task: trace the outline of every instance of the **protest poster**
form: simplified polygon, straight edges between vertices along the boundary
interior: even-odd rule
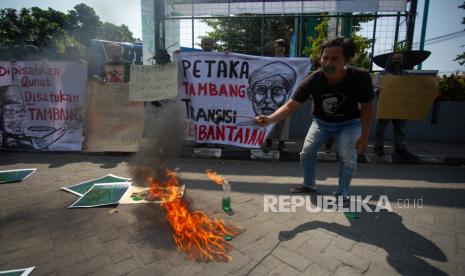
[[[30,268],[18,269],[11,270],[5,271],[0,271],[0,276],[27,276],[36,268],[34,267],[28,267]]]
[[[115,151],[120,152],[134,152],[138,150],[140,142],[142,138],[144,125],[144,107],[142,103],[129,102],[128,83],[101,83],[94,81],[90,81],[88,91],[88,107],[86,128],[85,147],[86,151],[91,152]]]
[[[100,178],[90,180],[66,187],[62,187],[63,190],[70,192],[79,196],[81,196],[87,192],[94,184],[107,183],[125,182],[129,182],[132,180],[129,178],[125,178],[110,174],[108,174]]]
[[[176,97],[178,90],[178,82],[177,78],[178,74],[177,63],[170,63],[166,64],[156,64],[151,66],[147,65],[131,65],[131,75],[129,85],[129,101],[158,101]]]
[[[87,191],[87,192],[68,208],[85,208],[102,206],[118,204],[119,201],[131,184],[131,182],[118,182],[116,183],[110,183],[94,184],[91,189]]]
[[[133,204],[154,203],[159,204],[163,202],[161,199],[151,196],[150,191],[151,188],[148,187],[130,186],[119,202],[121,204]],[[177,186],[169,187],[175,189],[174,191],[172,190],[169,192],[175,192],[177,194],[177,198],[183,197],[185,188],[185,184],[181,186]],[[167,190],[167,187],[159,187],[159,191]]]
[[[106,64],[105,66],[104,64],[105,75],[105,79],[107,82],[114,83],[121,83],[125,82],[125,69],[124,65],[112,65]]]
[[[182,128],[184,139],[203,143],[225,144],[248,148],[259,148],[271,131],[274,125],[263,128],[256,125],[254,118],[259,115],[268,115],[272,113],[288,101],[300,82],[309,72],[311,64],[309,58],[283,58],[252,56],[232,53],[208,52],[181,52],[178,61],[179,74],[178,97],[179,104],[183,107],[183,113],[184,122]]]
[[[35,172],[37,168],[32,168],[30,169],[24,169],[8,170],[4,170],[0,171],[0,184],[4,183],[17,182],[24,180]]]
[[[82,147],[82,135],[84,118],[85,88],[87,76],[87,65],[79,62],[45,61],[0,61],[0,147],[10,149],[49,151],[79,151]]]
[[[438,94],[437,87],[439,81],[437,77],[429,76],[405,76],[385,75],[381,77],[380,94],[378,104],[377,119],[395,119],[418,120],[425,120],[429,110]]]

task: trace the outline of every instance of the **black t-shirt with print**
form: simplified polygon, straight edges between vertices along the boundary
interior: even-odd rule
[[[310,96],[313,96],[314,105],[314,109],[313,113],[316,118],[326,121],[333,122],[340,122],[356,118],[360,118],[360,112],[359,103],[365,103],[371,101],[374,95],[372,80],[370,74],[365,70],[355,67],[348,66],[346,74],[342,80],[335,84],[329,83],[321,70],[316,71],[305,78],[301,83],[292,96],[292,99],[303,104]]]

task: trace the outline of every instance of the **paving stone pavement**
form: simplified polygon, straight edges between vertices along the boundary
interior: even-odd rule
[[[60,190],[60,188],[105,175],[109,173],[130,178],[131,155],[107,155],[0,152],[0,170],[37,167],[37,171],[23,182],[0,185],[0,270],[37,266],[32,275],[287,275],[465,275],[465,167],[459,166],[360,164],[350,190],[352,194],[377,197],[387,195],[394,212],[360,213],[358,219],[349,220],[343,212],[310,212],[301,206],[294,212],[274,213],[264,211],[264,195],[289,195],[288,188],[302,181],[298,162],[283,162],[178,159],[169,161],[179,168],[186,187],[186,194],[193,202],[192,208],[205,211],[210,217],[221,218],[242,227],[245,231],[230,242],[232,261],[227,263],[219,262],[199,263],[189,260],[186,254],[178,251],[171,237],[172,231],[161,208],[155,205],[121,205],[117,207],[74,209],[66,208],[78,198],[74,195]],[[322,163],[317,166],[318,195],[329,195],[335,190],[338,172],[336,163]],[[225,214],[221,209],[221,189],[206,178],[205,169],[212,169],[228,179],[232,186],[232,207],[235,214]],[[377,203],[376,199],[369,202],[371,208]],[[414,202],[424,204],[413,209]],[[311,195],[312,202],[316,202],[316,195]]]

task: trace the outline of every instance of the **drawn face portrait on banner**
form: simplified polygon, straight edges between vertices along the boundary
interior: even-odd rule
[[[25,149],[38,149],[42,150],[48,147],[55,142],[65,134],[68,127],[66,122],[59,128],[48,126],[28,126],[26,109],[21,88],[15,85],[9,85],[0,87],[0,133],[2,138],[0,147],[6,148]]]
[[[247,91],[248,98],[252,103],[253,109],[256,115],[270,115],[285,103],[289,98],[297,77],[297,75],[294,69],[285,63],[277,61],[278,62],[273,62],[257,69],[251,73],[248,80],[249,84]]]
[[[338,108],[343,104],[344,98],[345,98],[343,94],[337,93],[330,93],[332,94],[323,95],[322,98],[322,107],[325,113],[331,114],[335,114]]]
[[[23,135],[24,131],[24,122],[26,118],[26,110],[23,98],[21,89],[17,86],[13,85],[0,87],[0,130],[6,134],[17,135]]]

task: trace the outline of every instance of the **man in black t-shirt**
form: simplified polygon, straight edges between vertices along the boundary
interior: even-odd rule
[[[348,66],[355,54],[355,45],[351,39],[338,38],[325,42],[321,47],[321,69],[306,77],[301,83],[289,101],[271,115],[256,116],[256,123],[263,127],[270,123],[279,121],[287,117],[311,96],[314,102],[314,119],[306,137],[300,156],[300,160],[304,177],[303,185],[290,189],[294,193],[310,192],[316,190],[315,179],[316,152],[329,136],[336,135],[339,143],[339,184],[335,194],[345,204],[349,203],[347,196],[349,186],[356,169],[357,157],[357,151],[361,153],[365,151],[368,143],[368,137],[371,120],[372,106],[372,100],[374,96],[373,87],[370,74],[366,71],[355,67]]]

